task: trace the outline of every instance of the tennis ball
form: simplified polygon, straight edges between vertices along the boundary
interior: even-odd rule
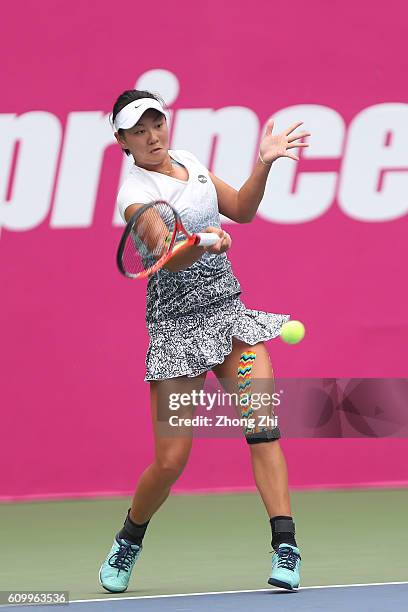
[[[295,344],[299,342],[304,338],[305,332],[305,327],[301,322],[296,320],[292,320],[287,322],[282,325],[280,335],[281,339],[285,342],[289,344]]]

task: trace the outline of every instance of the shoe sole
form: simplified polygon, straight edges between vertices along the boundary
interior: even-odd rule
[[[121,593],[126,591],[127,589],[127,587],[124,588],[126,589],[118,590],[111,590],[109,589],[102,583],[101,576],[102,567],[101,567],[98,575],[99,583],[103,589],[110,593]]]
[[[300,584],[296,585],[293,586],[288,583],[273,578],[269,578],[268,580],[268,584],[289,590],[293,590],[298,589],[299,585]]]

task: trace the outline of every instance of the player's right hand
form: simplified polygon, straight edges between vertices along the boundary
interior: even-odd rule
[[[231,246],[232,240],[229,234],[220,228],[211,226],[204,229],[203,232],[215,233],[221,238],[215,244],[209,247],[204,247],[204,251],[214,254],[220,254],[228,250]]]

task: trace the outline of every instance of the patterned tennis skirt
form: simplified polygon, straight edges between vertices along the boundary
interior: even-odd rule
[[[277,337],[280,333],[282,325],[290,319],[290,315],[269,313],[262,311],[247,309],[239,297],[235,296],[204,307],[195,313],[148,324],[150,342],[146,357],[146,372],[145,381],[160,380],[183,376],[193,377],[211,369],[216,365],[221,363],[232,350],[233,337],[251,345]]]

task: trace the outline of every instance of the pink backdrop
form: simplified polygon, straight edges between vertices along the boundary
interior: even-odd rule
[[[251,127],[254,116],[261,128],[268,117],[284,110],[298,105],[293,114],[317,135],[308,157],[301,160],[292,179],[283,173],[295,162],[282,159],[271,172],[280,178],[274,200],[272,178],[262,214],[249,226],[228,225],[235,244],[230,257],[243,289],[246,306],[287,314],[306,323],[307,336],[299,346],[287,346],[277,340],[268,343],[274,367],[279,376],[346,377],[407,377],[408,291],[406,282],[408,187],[406,55],[401,42],[407,39],[407,7],[404,0],[375,3],[302,2],[278,3],[245,1],[231,6],[212,0],[201,6],[185,1],[144,6],[125,0],[118,5],[104,0],[90,4],[26,0],[23,13],[15,2],[3,8],[0,37],[3,62],[0,125],[1,374],[0,494],[2,498],[129,491],[152,456],[147,385],[143,380],[147,336],[144,325],[144,284],[125,281],[115,269],[115,252],[121,229],[113,223],[115,197],[123,159],[116,147],[107,144],[90,198],[94,210],[82,218],[78,195],[87,181],[80,169],[87,160],[96,160],[95,141],[108,138],[103,130],[89,127],[111,110],[115,97],[153,69],[167,71],[180,88],[171,107],[179,136],[195,132],[182,127],[182,110],[236,107],[250,110],[252,119],[240,110],[229,132],[233,143],[241,132],[240,146],[210,159],[221,178],[229,179],[249,156],[253,160],[259,134]],[[292,487],[339,486],[408,482],[407,439],[283,440]],[[242,488],[253,486],[245,442],[238,440],[196,440],[190,464],[176,486],[179,490]],[[242,245],[250,239],[255,260],[269,249],[269,259],[261,271],[254,272]],[[333,192],[319,214],[309,218],[330,177]],[[19,129],[9,132],[10,115],[37,112]],[[305,209],[305,220],[272,219],[275,212]],[[14,142],[21,136],[26,161],[12,161]],[[200,156],[203,139],[185,144]],[[280,197],[279,186],[287,180],[291,188]],[[298,204],[289,197],[303,192]],[[45,197],[43,184],[52,186]],[[76,133],[72,122],[81,120]]]

